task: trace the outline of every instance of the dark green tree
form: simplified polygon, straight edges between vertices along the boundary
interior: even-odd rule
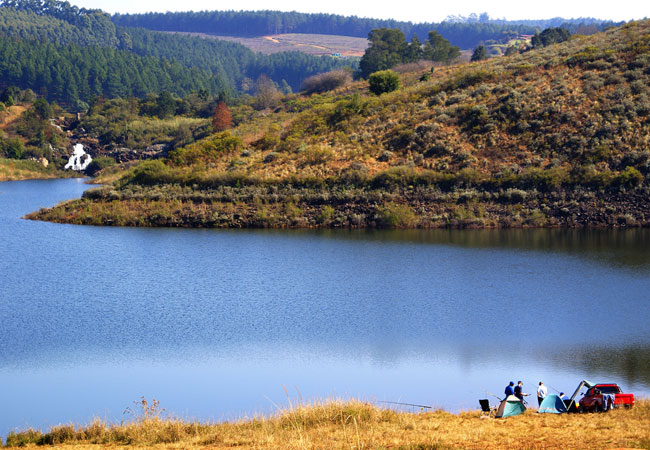
[[[362,78],[366,78],[372,73],[382,70],[389,69],[403,62],[409,48],[404,34],[401,30],[397,29],[379,28],[371,31],[368,37],[370,44],[360,62],[360,74]]]
[[[403,58],[403,62],[414,62],[419,60],[423,58],[423,53],[422,44],[417,35],[418,34],[413,34],[413,35]]]
[[[47,120],[51,118],[53,114],[52,108],[47,101],[43,98],[38,98],[34,103],[32,107],[33,112],[39,119],[43,120]]]
[[[170,116],[175,113],[176,107],[176,101],[171,94],[167,91],[162,91],[156,100],[156,115],[161,118],[165,118]]]
[[[544,47],[558,43],[563,42],[569,39],[571,35],[570,31],[564,28],[556,27],[546,29],[540,33],[533,36],[531,42],[534,48],[539,48]]]
[[[472,62],[485,60],[489,58],[488,57],[485,47],[482,45],[480,45],[474,49],[471,59]]]
[[[429,32],[429,39],[424,48],[424,58],[434,61],[448,63],[460,56],[460,49],[456,46],[452,46],[448,40],[443,37],[435,30]]]

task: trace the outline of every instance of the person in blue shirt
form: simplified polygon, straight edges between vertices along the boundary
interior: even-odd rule
[[[509,384],[505,389],[505,394],[506,398],[511,395],[514,395],[514,382],[512,381],[511,380]]]

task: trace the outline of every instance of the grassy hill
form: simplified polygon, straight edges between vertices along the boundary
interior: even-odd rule
[[[79,223],[161,226],[256,227],[452,227],[633,226],[650,224],[648,203],[650,160],[650,21],[641,21],[588,37],[576,36],[567,42],[507,57],[494,58],[484,62],[436,68],[433,73],[416,65],[401,69],[402,89],[378,97],[370,93],[366,82],[355,82],[332,92],[308,96],[290,95],[272,112],[233,111],[238,127],[174,151],[166,161],[148,162],[126,172],[113,185],[87,193],[83,199],[37,214],[34,218]]]

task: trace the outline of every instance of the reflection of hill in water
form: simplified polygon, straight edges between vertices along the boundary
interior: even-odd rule
[[[563,253],[591,259],[604,264],[639,269],[650,268],[650,229],[608,230],[544,229],[505,229],[503,230],[359,230],[345,231],[337,230],[297,231],[292,233],[299,236],[303,234],[315,235],[335,239],[375,242],[421,244],[447,245],[478,249],[508,249]],[[260,231],[264,233],[286,233],[281,231]]]
[[[555,354],[553,360],[558,366],[581,370],[585,373],[603,373],[611,375],[612,379],[598,380],[594,379],[593,382],[616,382],[620,384],[643,384],[650,387],[650,345],[635,345],[624,347],[583,347],[571,349]]]

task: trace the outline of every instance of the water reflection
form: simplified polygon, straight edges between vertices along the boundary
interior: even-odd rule
[[[627,346],[583,346],[565,349],[561,354],[553,353],[551,359],[559,368],[572,367],[580,370],[586,374],[601,374],[608,376],[610,380],[620,380],[619,383],[625,382],[629,385],[637,385],[642,384],[650,387],[650,344],[635,344]],[[595,382],[604,382],[608,380],[591,380]]]
[[[302,236],[316,236],[328,239],[409,244],[446,245],[477,249],[509,249],[548,252],[558,252],[590,259],[609,265],[640,269],[650,269],[650,229],[644,228],[621,229],[513,229],[481,230],[374,230],[316,230],[296,231],[292,233],[295,237]],[[265,234],[283,234],[287,232],[275,230],[262,230],[255,232]]]
[[[650,394],[650,312],[650,230],[324,231],[248,231],[102,228],[61,225],[20,220],[25,213],[80,194],[87,186],[75,180],[0,184],[0,233],[3,237],[0,264],[0,385],[7,387],[0,416],[0,434],[9,427],[89,420],[95,414],[119,421],[121,412],[142,395],[158,397],[168,410],[203,419],[229,417],[263,411],[284,399],[282,385],[297,386],[306,397],[352,396],[378,400],[407,400],[456,410],[473,407],[486,390],[500,393],[503,383],[514,378],[531,385],[543,378],[549,385],[568,390],[582,379],[623,382],[637,393]],[[464,393],[444,388],[461,383],[468,388]]]

